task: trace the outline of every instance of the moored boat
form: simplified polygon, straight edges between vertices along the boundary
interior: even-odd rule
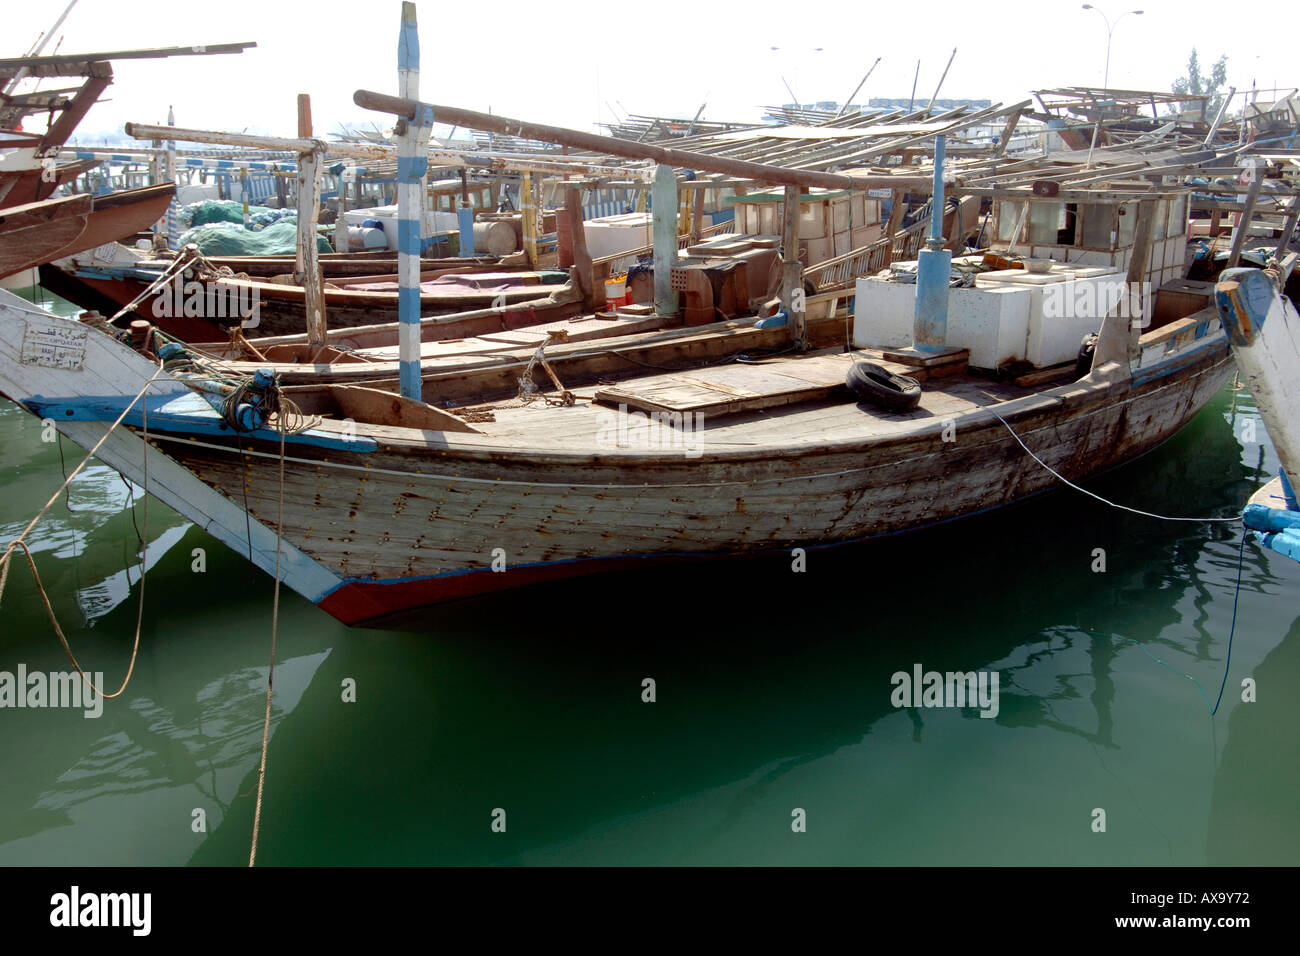
[[[1221,323],[1233,350],[1244,384],[1250,389],[1281,463],[1278,475],[1254,493],[1242,518],[1263,545],[1300,562],[1300,509],[1294,489],[1300,485],[1300,379],[1300,317],[1290,299],[1280,291],[1297,258],[1291,253],[1282,264],[1263,271],[1239,267],[1222,273],[1216,291]]]

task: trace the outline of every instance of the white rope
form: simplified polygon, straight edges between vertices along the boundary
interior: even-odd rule
[[[1173,517],[1156,514],[1113,502],[1070,481],[1049,466],[1030,449],[1004,418],[987,406],[980,406],[1001,422],[1020,445],[1035,461],[1064,484],[1109,506],[1147,517],[1170,521],[1201,522],[1238,522],[1242,520],[1240,516],[1226,517]]]

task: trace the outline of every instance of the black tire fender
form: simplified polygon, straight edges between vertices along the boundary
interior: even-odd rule
[[[868,362],[856,362],[846,375],[846,385],[859,398],[889,411],[904,412],[913,410],[919,403],[922,393],[921,385],[914,379],[891,372],[879,365]]]

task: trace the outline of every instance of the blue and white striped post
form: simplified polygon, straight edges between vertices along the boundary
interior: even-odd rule
[[[459,242],[459,256],[472,256],[475,252],[473,229],[474,225],[474,212],[468,197],[468,179],[466,170],[462,168],[461,173],[462,194],[458,214]]]
[[[415,120],[399,120],[396,133],[397,155],[399,322],[400,391],[403,396],[423,401],[420,361],[420,268],[424,198],[423,177],[427,170],[427,145],[433,123],[432,107],[420,105]],[[412,101],[419,101],[419,43],[415,3],[403,1],[398,52],[399,96]]]
[[[944,199],[943,171],[946,143],[943,134],[936,137],[931,226],[931,233],[926,248],[919,252],[914,320],[914,346],[917,351],[927,353],[938,353],[946,351],[947,323],[952,252],[942,248],[945,240],[942,234]]]
[[[663,316],[676,314],[678,310],[678,293],[671,289],[671,273],[677,262],[677,215],[678,211],[676,178],[672,167],[661,163],[656,170],[652,191],[652,216],[654,272],[654,298],[656,314]]]
[[[166,233],[167,247],[173,251],[177,250],[180,232],[178,218],[179,204],[174,192],[166,213]],[[176,154],[176,146],[175,141],[169,139],[166,143],[165,176],[166,181],[175,183],[177,175]],[[173,106],[169,106],[168,121],[169,126],[175,126]]]

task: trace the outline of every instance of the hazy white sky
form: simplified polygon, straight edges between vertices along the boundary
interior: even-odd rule
[[[1064,0],[1003,0],[990,6],[944,0],[880,3],[671,0],[635,4],[568,0],[540,3],[450,4],[418,3],[422,52],[421,95],[424,100],[587,129],[621,108],[640,113],[691,115],[706,101],[705,119],[755,120],[763,105],[789,102],[782,74],[804,102],[845,99],[877,56],[884,58],[857,99],[909,96],[918,58],[921,62],[917,98],[930,97],[954,45],[959,49],[940,96],[1014,102],[1035,88],[1102,83],[1107,28],[1098,13]],[[397,0],[224,0],[220,4],[170,3],[144,9],[114,0],[80,0],[62,28],[62,53],[254,40],[259,47],[242,55],[117,63],[117,81],[81,126],[82,139],[135,121],[164,122],[169,103],[175,106],[177,126],[295,135],[295,94],[310,92],[318,136],[341,122],[389,121],[353,106],[351,95],[357,87],[396,93],[396,52],[400,4]],[[1293,32],[1242,19],[1229,29],[1224,3],[1205,0],[1146,0],[1142,16],[1126,16],[1114,29],[1109,82],[1117,88],[1168,90],[1196,45],[1205,69],[1220,53],[1228,55],[1228,81],[1239,89],[1295,82]],[[19,56],[54,21],[67,0],[6,4],[3,56]],[[1113,23],[1129,7],[1098,3]]]

